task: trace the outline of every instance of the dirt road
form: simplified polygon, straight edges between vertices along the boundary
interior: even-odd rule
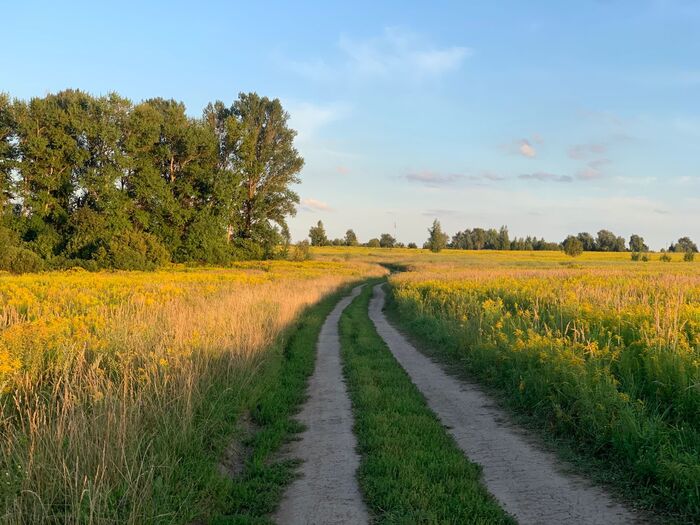
[[[380,285],[376,285],[370,305],[370,318],[396,358],[425,396],[429,405],[453,435],[457,443],[470,460],[482,466],[485,485],[507,512],[514,516],[520,524],[598,524],[605,525],[639,523],[640,519],[623,506],[616,502],[602,489],[577,476],[564,472],[561,464],[552,454],[542,450],[522,431],[507,422],[508,418],[479,388],[448,375],[436,364],[418,351],[388,322],[382,310],[386,298]]]
[[[309,384],[309,398],[298,419],[308,427],[302,435],[301,440],[293,444],[292,455],[302,459],[301,476],[290,485],[275,517],[277,522],[284,525],[329,524],[366,524],[369,519],[357,482],[355,473],[359,464],[359,457],[355,450],[356,440],[352,431],[353,421],[350,402],[342,373],[338,324],[342,312],[359,293],[362,287],[356,287],[351,295],[341,300],[327,318],[319,335],[316,367]]]

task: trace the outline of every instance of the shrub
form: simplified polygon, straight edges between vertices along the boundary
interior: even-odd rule
[[[380,241],[380,240],[376,238],[373,238],[368,241],[367,246],[373,248],[377,248],[381,246]]]
[[[671,257],[668,253],[663,253],[660,257],[660,259],[659,260],[663,262],[671,262],[672,258]]]
[[[581,241],[577,238],[573,236],[569,236],[563,243],[564,250],[566,254],[572,257],[575,257],[579,255],[583,252],[583,245]]]
[[[304,240],[297,243],[296,244],[292,253],[292,260],[297,261],[304,261],[310,259],[310,244],[308,240]]]
[[[687,251],[684,253],[684,257],[683,260],[687,262],[691,262],[694,260],[695,252],[691,251]]]
[[[100,266],[126,270],[152,270],[169,262],[170,255],[166,248],[151,234],[135,231],[125,231],[116,234],[103,246],[98,249],[96,259]]]
[[[15,274],[27,273],[32,272],[37,272],[44,269],[44,262],[42,258],[31,250],[21,247],[8,247],[0,253],[0,270],[5,270]]]
[[[641,253],[639,252],[632,252],[631,255],[631,260],[634,261],[640,261],[641,257]]]

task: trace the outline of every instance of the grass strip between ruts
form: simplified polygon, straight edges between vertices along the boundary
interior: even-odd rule
[[[340,329],[344,372],[352,402],[358,446],[361,457],[359,479],[365,500],[378,523],[462,523],[493,524],[514,522],[486,491],[480,480],[480,468],[467,459],[432,411],[428,407],[425,400],[377,333],[368,315],[368,306],[373,288],[369,284],[341,316]]]

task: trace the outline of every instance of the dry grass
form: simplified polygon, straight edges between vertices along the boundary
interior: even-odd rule
[[[266,365],[266,351],[303,309],[352,280],[384,271],[364,264],[282,263],[248,264],[229,270],[180,270],[152,273],[56,273],[20,277],[0,276],[0,435],[0,520],[6,523],[81,522],[88,523],[168,521],[181,513],[178,508],[158,500],[161,494],[172,494],[181,459],[177,452],[186,449],[200,418],[211,408],[203,406],[213,385],[224,385],[245,397],[256,382],[256,370]],[[156,517],[153,512],[165,508],[167,513]]]

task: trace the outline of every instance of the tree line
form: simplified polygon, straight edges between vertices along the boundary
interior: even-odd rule
[[[563,242],[551,242],[532,236],[510,238],[507,226],[503,226],[499,229],[491,228],[476,228],[459,231],[451,237],[443,231],[440,222],[436,219],[428,230],[428,238],[423,245],[424,249],[439,251],[445,248],[468,250],[559,251],[563,250],[571,255],[577,255],[584,251],[613,252],[629,252],[642,254],[650,251],[642,236],[636,234],[630,235],[629,246],[624,238],[604,229],[597,232],[596,237],[586,232],[568,236]],[[406,246],[387,233],[381,234],[380,238],[373,238],[361,245],[352,229],[347,230],[345,237],[332,240],[328,238],[322,220],[309,230],[310,245],[315,246],[359,246],[391,248]],[[698,253],[698,246],[686,235],[661,252]],[[416,243],[409,243],[406,247],[417,248]]]
[[[304,162],[293,144],[296,132],[288,126],[289,117],[278,100],[242,92],[230,106],[218,101],[208,104],[199,118],[188,117],[184,103],[158,97],[135,103],[115,93],[97,97],[78,90],[67,90],[28,100],[13,99],[0,93],[0,269],[30,269],[73,266],[137,269],[152,268],[169,261],[220,264],[236,259],[256,259],[274,256],[289,239],[286,217],[294,215],[299,198],[290,186],[299,182],[298,175]]]

